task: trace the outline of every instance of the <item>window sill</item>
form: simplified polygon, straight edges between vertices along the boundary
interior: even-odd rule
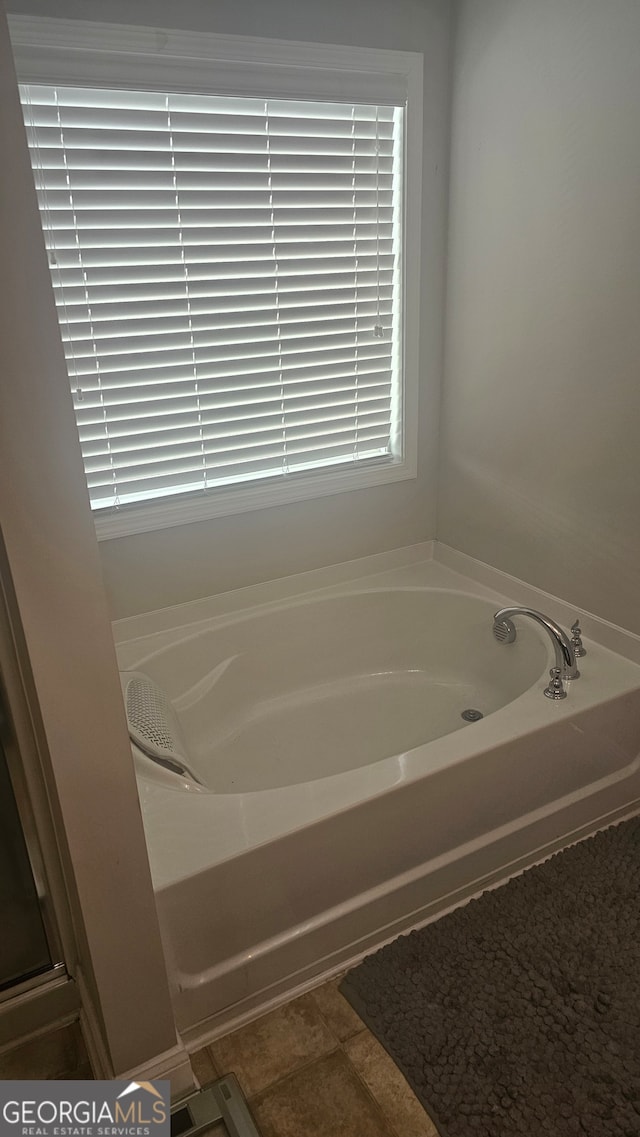
[[[342,469],[331,472],[292,475],[283,481],[279,478],[258,482],[242,487],[225,488],[198,496],[194,495],[160,501],[151,505],[127,506],[117,510],[95,514],[96,533],[99,541],[213,519],[219,517],[334,495],[414,478],[416,474],[415,463],[390,459],[377,461],[356,471]]]

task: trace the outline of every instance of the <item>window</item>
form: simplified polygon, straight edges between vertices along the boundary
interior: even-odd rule
[[[416,288],[417,255],[405,248],[411,207],[407,167],[407,102],[416,58],[399,53],[363,52],[164,33],[171,49],[157,54],[158,33],[61,21],[14,20],[13,25],[25,118],[91,502],[103,535],[128,532],[413,476],[415,456],[411,424],[416,364],[406,298],[409,284]]]

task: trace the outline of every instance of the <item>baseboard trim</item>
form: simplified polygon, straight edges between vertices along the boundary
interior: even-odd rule
[[[123,1080],[150,1081],[158,1079],[168,1079],[171,1084],[171,1098],[173,1102],[190,1094],[200,1088],[191,1067],[189,1056],[182,1042],[178,1041],[175,1047],[132,1069],[116,1075]]]

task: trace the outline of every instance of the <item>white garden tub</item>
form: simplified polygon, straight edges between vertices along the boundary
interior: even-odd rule
[[[519,620],[515,644],[498,644],[492,634],[492,613],[505,602],[531,603],[531,599],[493,591],[410,549],[402,558],[402,552],[140,617],[115,625],[120,667],[145,673],[164,691],[179,719],[189,762],[201,785],[165,771],[137,752],[140,796],[179,1030],[189,1043],[200,1041],[347,963],[386,939],[580,835],[636,808],[640,793],[640,666],[631,659],[638,642],[615,630],[616,653],[586,637],[588,652],[564,702],[543,697],[554,652],[544,632],[531,621]],[[561,620],[565,609],[543,597],[534,606]],[[483,720],[467,724],[461,716],[468,708],[483,713]]]

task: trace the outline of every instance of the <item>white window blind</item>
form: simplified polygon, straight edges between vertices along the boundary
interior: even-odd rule
[[[401,445],[401,369],[402,111],[400,107],[27,84],[20,88],[92,507],[106,510],[179,494],[202,493],[257,479],[288,478],[310,470],[348,468],[398,459]]]

